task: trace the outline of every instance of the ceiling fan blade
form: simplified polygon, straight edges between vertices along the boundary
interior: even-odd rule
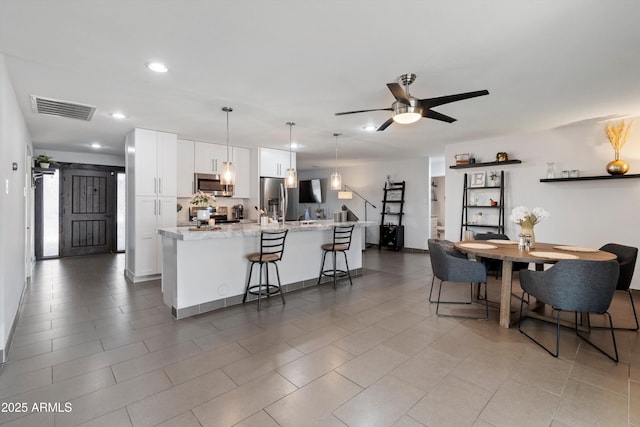
[[[393,118],[390,118],[382,124],[377,130],[378,131],[384,131],[388,126],[394,122]]]
[[[397,83],[388,83],[387,86],[394,96],[396,100],[406,105],[411,105],[407,95],[400,85]]]
[[[422,116],[425,117],[450,123],[455,122],[457,119],[450,117],[432,110],[425,109],[427,110],[423,110],[423,112]]]
[[[377,111],[393,111],[393,109],[391,108],[384,108],[380,109],[371,109],[365,110],[351,111],[347,112],[335,113],[336,116],[343,115],[358,113],[368,112]]]
[[[419,100],[424,109],[428,109],[437,106],[458,101],[480,96],[488,95],[490,93],[486,90],[482,90],[480,91],[476,91],[445,96],[433,98],[428,98]]]

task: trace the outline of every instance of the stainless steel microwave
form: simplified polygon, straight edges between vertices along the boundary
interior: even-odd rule
[[[221,184],[221,176],[217,174],[209,174],[195,173],[194,180],[196,191],[201,191],[222,197],[233,197],[233,185],[225,185]]]

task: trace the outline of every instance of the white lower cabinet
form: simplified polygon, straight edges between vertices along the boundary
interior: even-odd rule
[[[162,257],[161,237],[156,232],[157,228],[166,227],[175,227],[177,220],[177,199],[172,197],[137,196],[135,200],[135,224],[136,230],[133,251],[134,266],[133,271],[134,277],[130,277],[134,282],[148,279],[161,273]]]

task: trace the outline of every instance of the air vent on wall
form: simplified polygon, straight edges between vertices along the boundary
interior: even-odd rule
[[[51,115],[76,119],[90,121],[97,107],[94,106],[47,98],[34,95],[30,95],[32,109],[34,113]]]

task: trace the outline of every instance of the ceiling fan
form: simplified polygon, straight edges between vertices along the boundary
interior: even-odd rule
[[[398,77],[398,83],[388,83],[387,86],[394,96],[396,100],[390,108],[373,109],[336,113],[335,116],[374,111],[393,111],[393,116],[382,124],[376,131],[382,131],[395,121],[402,124],[407,124],[417,122],[421,117],[425,117],[450,123],[456,121],[456,119],[434,111],[431,108],[441,105],[475,97],[481,96],[490,94],[487,90],[483,90],[463,93],[433,98],[417,99],[409,94],[408,86],[412,84],[416,78],[416,74],[408,73]],[[399,83],[405,88],[404,90]]]

